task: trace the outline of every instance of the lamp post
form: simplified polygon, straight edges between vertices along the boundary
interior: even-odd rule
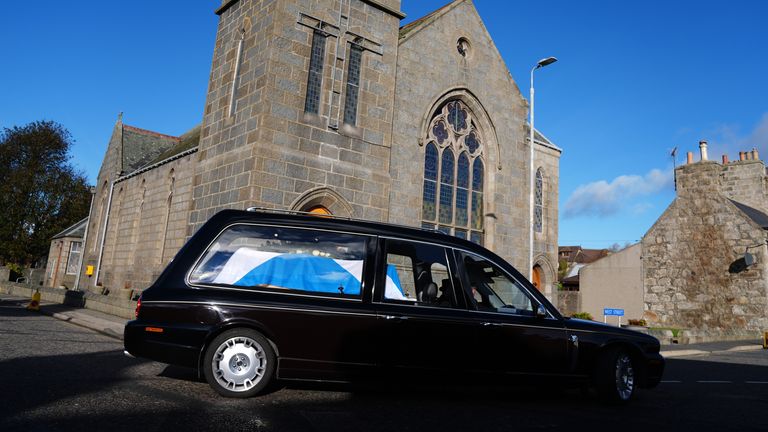
[[[555,57],[548,57],[538,61],[536,65],[531,69],[530,78],[530,155],[530,197],[529,195],[530,215],[529,250],[529,281],[533,281],[534,231],[534,177],[535,173],[534,164],[534,79],[534,71],[558,61]]]

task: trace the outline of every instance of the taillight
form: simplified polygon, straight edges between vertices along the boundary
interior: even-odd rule
[[[142,303],[141,296],[139,296],[136,306],[135,311],[135,317],[138,318],[139,316],[141,305]]]

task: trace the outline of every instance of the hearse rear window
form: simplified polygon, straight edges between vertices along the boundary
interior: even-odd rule
[[[300,292],[345,297],[359,297],[361,293],[362,278],[366,246],[366,237],[357,235],[304,229],[246,225],[236,225],[224,230],[201,259],[189,278],[190,284],[200,284]]]

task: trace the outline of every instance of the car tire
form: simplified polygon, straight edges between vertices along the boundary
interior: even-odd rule
[[[205,379],[214,390],[222,396],[234,398],[246,398],[254,396],[266,390],[271,383],[276,369],[276,358],[275,353],[269,341],[261,334],[255,330],[244,328],[239,328],[226,331],[217,336],[207,347],[203,361],[203,368]]]
[[[637,369],[631,354],[627,349],[620,347],[614,347],[606,350],[599,358],[593,374],[594,384],[598,395],[607,402],[613,404],[626,404],[633,398],[638,384],[637,373]]]

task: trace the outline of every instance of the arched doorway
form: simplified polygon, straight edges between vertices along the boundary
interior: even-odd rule
[[[306,212],[313,215],[324,216],[331,216],[332,214],[330,210],[324,206],[320,205],[316,205],[306,210]]]
[[[352,206],[339,194],[330,188],[324,187],[320,187],[308,191],[299,197],[291,204],[290,208],[301,212],[310,213],[319,216],[334,216],[344,218],[352,218],[355,216]]]
[[[542,279],[542,275],[543,271],[540,265],[536,264],[533,268],[532,275],[532,284],[541,292],[543,292]]]

